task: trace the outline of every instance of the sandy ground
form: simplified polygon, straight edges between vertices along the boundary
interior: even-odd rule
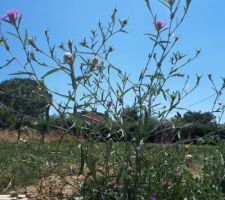
[[[18,131],[8,130],[4,130],[0,131],[0,141],[4,141],[13,142],[13,143],[17,142],[18,136]],[[21,133],[20,138],[22,140],[41,140],[41,134],[34,130],[30,129],[27,130]],[[63,135],[58,132],[54,132],[52,131],[45,135],[45,142],[50,142],[59,141]],[[75,138],[76,137],[70,136],[69,139],[74,140]],[[67,137],[68,139],[68,134]]]
[[[43,178],[39,181],[38,185],[33,185],[18,189],[17,192],[20,194],[25,194],[29,199],[34,200],[47,200],[68,199],[69,196],[75,195],[79,195],[80,191],[80,184],[82,184],[83,183],[85,179],[85,175],[78,175],[80,176],[74,175],[62,177],[56,174],[52,174],[52,175]]]
[[[69,196],[75,195],[79,195],[81,185],[84,181],[85,177],[84,175],[67,175],[63,176],[59,176],[58,174],[52,174],[46,177],[41,177],[38,183],[34,185],[30,185],[22,188],[15,188],[17,194],[24,194],[31,200],[49,200],[68,199]],[[6,141],[9,142],[16,143],[18,138],[18,132],[13,130],[2,130],[0,133],[0,141],[2,142]],[[71,136],[67,135],[66,136],[57,132],[51,132],[45,135],[45,143],[51,142],[58,141],[64,136],[68,140],[77,140],[76,137]],[[41,134],[33,130],[29,129],[25,131],[20,134],[20,140],[41,140]],[[6,193],[10,193],[12,189],[10,185],[10,179],[8,186]]]

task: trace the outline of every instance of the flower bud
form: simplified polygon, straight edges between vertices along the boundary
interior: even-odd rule
[[[30,46],[35,46],[33,38],[28,38],[28,44],[32,45]]]
[[[169,183],[167,180],[163,182],[163,187],[164,189],[168,189],[170,184]]]
[[[127,169],[127,174],[130,175],[132,174],[133,170],[133,169],[130,165]]]
[[[201,50],[202,49],[196,49],[196,55],[200,54]]]
[[[111,144],[113,143],[113,139],[111,137],[109,140],[110,145]]]
[[[112,100],[108,101],[106,105],[108,109],[112,106]]]
[[[212,74],[208,74],[208,77],[211,81],[212,79]]]
[[[59,46],[60,49],[64,49],[64,44],[62,42]]]
[[[91,61],[91,66],[96,66],[97,65],[99,61],[96,55]]]
[[[36,60],[35,57],[34,52],[30,52],[29,54],[29,58],[32,60]]]
[[[179,36],[176,36],[175,39],[176,43],[179,39]]]
[[[80,43],[80,45],[84,47],[88,47],[86,39],[84,38]]]
[[[108,52],[112,52],[114,50],[112,46],[111,45],[108,49]]]
[[[186,155],[185,158],[186,162],[191,163],[193,159],[193,156],[190,154]]]
[[[72,40],[68,40],[67,42],[68,48],[72,51],[73,40],[72,42]]]
[[[122,26],[124,26],[128,24],[128,20],[126,19],[125,19],[121,21]]]
[[[107,183],[107,188],[109,189],[113,189],[115,185],[113,181],[111,181]]]
[[[64,62],[68,63],[72,63],[73,61],[73,56],[70,52],[66,52],[64,55]]]

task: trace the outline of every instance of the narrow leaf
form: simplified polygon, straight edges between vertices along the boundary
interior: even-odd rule
[[[31,72],[26,72],[21,71],[14,73],[8,75],[35,75]]]
[[[61,70],[61,68],[55,68],[49,71],[44,75],[40,78],[43,79],[48,76],[52,74]]]
[[[28,37],[28,33],[26,29],[25,32],[25,37],[23,43],[23,48],[25,49],[27,43]]]

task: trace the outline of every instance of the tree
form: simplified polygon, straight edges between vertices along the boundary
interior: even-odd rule
[[[208,125],[213,123],[215,122],[215,118],[217,118],[210,112],[203,112],[205,113],[197,112],[193,112],[189,111],[184,114],[183,119],[185,122],[197,124],[208,124]]]
[[[37,82],[31,79],[27,78],[14,78],[14,79],[3,81],[0,85],[0,102],[6,106],[6,107],[10,108],[21,116],[28,116],[32,117],[43,118],[48,111],[52,101],[52,95],[48,93],[46,88],[44,84],[41,82]]]
[[[180,127],[179,130],[181,139],[187,139],[193,142],[197,142],[195,140],[195,138],[217,135],[218,135],[218,126],[215,121],[216,117],[210,112],[195,112],[187,111],[183,116],[176,114],[178,115],[173,118],[173,122],[176,126]]]
[[[127,106],[128,107],[124,108],[122,115],[123,121],[127,122],[128,123],[133,123],[137,122],[139,118],[138,113],[138,108],[134,106],[131,107]]]
[[[137,106],[133,105],[134,106],[124,108],[124,109],[121,115],[124,123],[124,127],[127,132],[128,140],[135,139],[133,138],[137,139],[137,137],[144,138],[145,138],[147,142],[153,142],[155,138],[155,131],[157,131],[159,130],[155,128],[159,128],[161,126],[161,122],[160,122],[155,118],[152,116],[150,116],[146,108],[144,113],[139,114],[139,111]]]

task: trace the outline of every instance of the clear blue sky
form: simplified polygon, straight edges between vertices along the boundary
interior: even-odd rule
[[[42,39],[43,31],[47,26],[50,31],[53,41],[57,43],[71,39],[77,43],[85,36],[89,36],[89,30],[95,27],[99,19],[106,22],[110,15],[113,8],[116,7],[121,18],[129,18],[129,24],[127,28],[129,34],[120,35],[113,40],[113,45],[116,50],[112,58],[112,62],[135,77],[137,73],[139,73],[145,62],[150,43],[144,35],[144,33],[152,31],[152,21],[145,5],[144,0],[68,0],[61,1],[57,0],[41,0],[37,1],[19,0],[1,0],[0,14],[7,10],[14,8],[18,9],[23,16],[22,26],[27,28],[32,35],[37,35],[40,39],[39,41],[42,45]],[[221,0],[213,1],[193,0],[188,14],[183,24],[177,33],[181,38],[177,48],[190,55],[194,55],[196,48],[201,48],[202,52],[198,59],[188,66],[184,71],[192,76],[199,74],[204,76],[200,88],[189,98],[183,103],[185,107],[208,96],[213,93],[207,80],[207,74],[212,73],[218,81],[220,76],[225,76],[225,19],[225,14],[224,10],[225,6],[225,1]],[[10,69],[5,69],[0,71],[0,81],[9,78],[8,74],[15,71],[15,65]],[[190,108],[194,110],[209,110],[209,100]],[[160,18],[166,18],[166,11],[154,3],[154,8]],[[48,83],[56,88],[63,84],[64,79],[53,79]],[[5,56],[1,48],[0,54],[4,56],[0,56],[0,64]],[[3,24],[2,29],[8,29]]]

